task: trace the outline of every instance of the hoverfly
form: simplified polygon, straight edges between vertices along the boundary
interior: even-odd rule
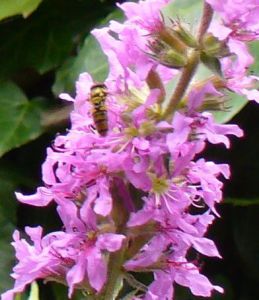
[[[103,83],[95,83],[90,89],[90,98],[89,100],[92,105],[92,114],[95,126],[97,131],[101,136],[105,136],[107,134],[108,130],[108,122],[106,104],[106,100],[108,93],[106,85]]]

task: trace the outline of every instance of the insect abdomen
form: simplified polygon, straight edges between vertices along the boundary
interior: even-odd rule
[[[93,107],[92,112],[93,119],[96,127],[96,129],[101,136],[105,136],[107,134],[108,130],[108,126],[107,111],[105,102],[107,97],[107,87],[102,83],[98,84],[96,84],[91,87],[91,90],[90,101]]]

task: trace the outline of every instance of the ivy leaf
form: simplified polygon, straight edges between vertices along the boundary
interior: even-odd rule
[[[1,0],[0,5],[0,20],[4,19],[5,18],[19,14],[22,14],[24,18],[28,17],[33,11],[37,9],[37,8],[42,1],[43,0]]]
[[[10,82],[1,82],[0,85],[0,144],[0,156],[1,156],[8,151],[38,137],[42,132],[40,113],[42,109],[40,103],[37,101],[29,101],[23,93],[14,83]]]

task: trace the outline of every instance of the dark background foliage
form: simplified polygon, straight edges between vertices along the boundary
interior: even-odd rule
[[[104,80],[108,68],[104,56],[98,49],[98,45],[88,32],[93,28],[106,23],[111,18],[122,18],[115,6],[115,1],[109,0],[98,1],[78,0],[71,1],[61,0],[38,0],[39,7],[25,19],[19,15],[6,14],[0,23],[0,156],[0,292],[13,286],[9,274],[14,262],[14,253],[10,245],[12,231],[17,228],[23,232],[25,226],[44,225],[45,233],[60,229],[61,224],[55,212],[55,206],[51,205],[45,208],[36,208],[17,203],[14,196],[14,190],[29,194],[34,192],[36,187],[41,184],[41,166],[46,154],[46,147],[50,146],[57,132],[63,133],[69,126],[68,115],[70,107],[56,97],[62,91],[74,93],[74,83],[80,72],[87,71],[91,72],[96,80]],[[258,157],[259,147],[257,118],[259,107],[250,102],[231,122],[238,123],[245,131],[244,139],[234,139],[230,151],[218,146],[209,146],[206,151],[206,157],[217,162],[229,162],[232,169],[232,179],[225,184],[225,202],[218,207],[221,216],[208,232],[208,236],[215,240],[223,257],[223,260],[199,257],[203,271],[214,282],[225,287],[226,292],[223,296],[214,294],[213,300],[259,300],[259,236],[258,232],[259,194],[258,183],[259,161]],[[44,284],[40,282],[40,299],[66,299],[66,288],[53,284]],[[199,0],[179,1],[180,13],[197,20]],[[188,300],[197,299],[184,289],[177,287],[176,300]],[[235,114],[245,102],[237,98],[238,106],[233,105],[234,109],[228,118]],[[258,58],[258,45],[252,44],[251,49]],[[258,61],[252,71],[258,73]],[[74,299],[83,299],[79,293]],[[26,1],[35,4],[35,0]]]

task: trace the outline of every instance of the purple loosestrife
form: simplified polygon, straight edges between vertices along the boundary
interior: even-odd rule
[[[254,85],[258,78],[247,75],[247,68],[254,62],[245,43],[258,37],[254,15],[243,6],[238,8],[233,1],[207,1],[223,19],[210,25],[213,11],[209,5],[205,3],[203,16],[196,36],[183,27],[180,20],[168,22],[160,10],[171,1],[146,0],[135,3],[129,2],[119,5],[126,15],[126,21],[122,23],[111,21],[108,27],[93,31],[110,63],[110,72],[105,82],[108,92],[105,102],[108,124],[108,132],[104,137],[97,132],[92,114],[93,108],[90,99],[91,88],[95,83],[88,73],[81,74],[76,84],[76,95],[73,99],[69,94],[60,94],[61,99],[73,102],[74,108],[71,114],[71,127],[66,135],[58,135],[52,145],[47,151],[47,156],[42,168],[43,185],[32,195],[15,194],[20,202],[36,206],[46,206],[52,201],[56,202],[59,216],[64,225],[62,231],[54,232],[43,236],[41,227],[25,228],[31,242],[21,239],[19,232],[15,230],[13,245],[16,251],[17,265],[13,268],[14,288],[1,295],[3,300],[11,300],[29,284],[37,279],[61,282],[69,287],[68,294],[70,298],[75,290],[81,290],[94,299],[115,299],[119,292],[118,286],[126,281],[132,288],[131,299],[161,300],[174,299],[174,289],[175,283],[189,288],[194,295],[208,297],[214,291],[223,292],[222,288],[213,284],[202,274],[199,265],[188,256],[191,249],[201,255],[221,258],[214,242],[205,236],[208,228],[218,214],[216,205],[222,200],[222,178],[229,178],[230,172],[227,164],[219,164],[199,158],[207,143],[230,147],[229,135],[242,137],[242,130],[236,125],[216,123],[211,111],[225,109],[225,92],[227,88],[254,100],[259,100]],[[223,76],[214,75],[200,82],[191,81],[200,61],[201,52],[217,59],[222,69]],[[148,286],[134,278],[130,272],[153,272],[153,282]],[[181,76],[172,96],[167,90],[167,83],[175,80],[176,73]],[[252,8],[259,9],[255,1],[247,1]],[[224,27],[224,36],[216,33],[219,27]]]
[[[259,24],[258,20],[259,8],[259,0],[246,0],[241,2],[234,0],[220,1],[222,0],[207,0],[207,1],[221,18],[213,21],[209,30],[221,41],[223,41],[228,45],[230,53],[235,54],[235,57],[231,56],[223,58],[221,62],[222,66],[222,70],[226,79],[227,79],[226,84],[229,89],[241,95],[246,96],[248,100],[254,100],[259,103],[258,81],[259,79],[257,76],[247,74],[248,67],[253,64],[254,59],[250,53],[245,42],[247,41],[251,42],[259,39]]]

